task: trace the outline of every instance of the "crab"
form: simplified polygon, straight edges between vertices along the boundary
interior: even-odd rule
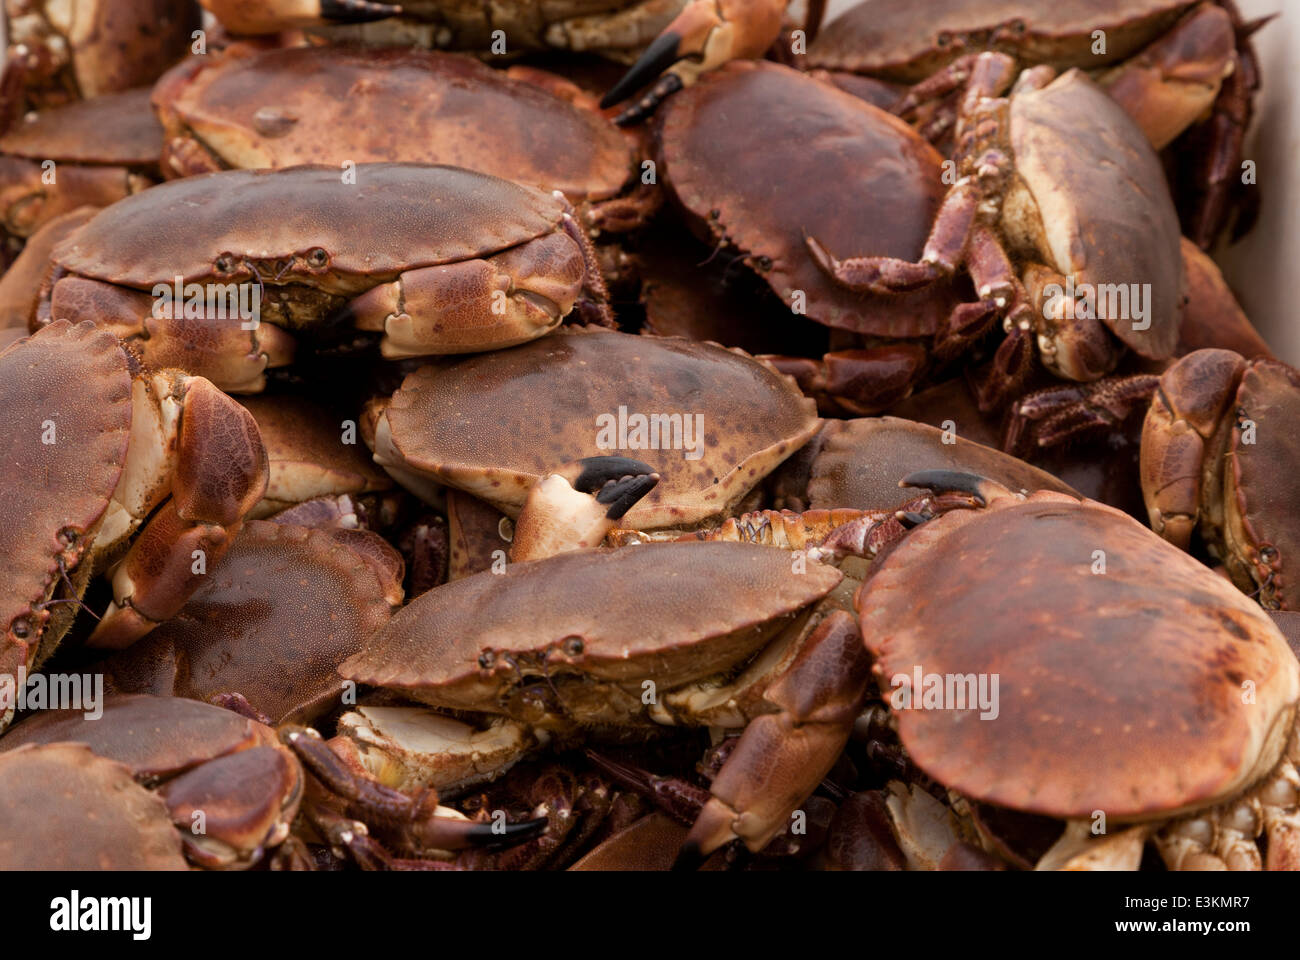
[[[144,373],[113,335],[88,323],[73,325],[61,320],[0,352],[5,409],[9,411],[4,445],[11,471],[42,477],[42,483],[14,485],[3,529],[6,586],[0,671],[10,676],[42,666],[67,629],[91,574],[109,563],[114,599],[87,641],[96,646],[125,647],[179,610],[203,581],[207,565],[217,562],[266,486],[267,460],[254,422],[247,412],[205,380],[173,370]],[[15,708],[10,702],[1,720],[7,724]]]
[[[321,530],[277,522],[249,521],[234,539],[228,551],[176,615],[130,648],[115,653],[99,664],[111,691],[184,697],[226,705],[232,697],[274,725],[312,723],[345,701],[346,691],[336,674],[337,666],[383,625],[402,602],[402,560],[380,536],[364,530]]]
[[[1270,357],[1247,359],[1232,350],[1206,348],[1187,354],[1159,375],[1139,375],[1083,387],[1051,389],[1027,395],[1012,408],[1004,443],[1009,450],[1048,449],[1090,434],[1105,433],[1145,409],[1140,456],[1140,485],[1151,528],[1179,548],[1189,549],[1197,538],[1225,569],[1234,583],[1269,608],[1300,608],[1300,591],[1285,566],[1296,541],[1294,505],[1300,497],[1289,465],[1295,457],[1294,431],[1289,427],[1300,410],[1300,372]]]
[[[157,183],[163,133],[149,106],[148,88],[101,96],[28,115],[0,138],[0,224],[12,237],[27,238],[48,221],[84,205],[103,207]]]
[[[289,331],[323,334],[327,327],[382,332],[381,351],[388,357],[483,351],[525,342],[552,330],[575,306],[583,316],[610,323],[604,285],[589,245],[563,198],[478,173],[445,166],[378,163],[347,169],[308,165],[275,171],[228,171],[169,182],[110,206],[54,248],[54,281],[38,310],[38,319],[92,319],[132,343],[153,366],[178,365],[233,392],[259,392],[265,385],[265,368],[289,362],[294,341]]]
[[[1197,530],[1212,554],[1224,564],[1233,582],[1269,609],[1300,610],[1300,581],[1289,567],[1300,548],[1300,532],[1296,504],[1300,502],[1295,425],[1300,414],[1300,372],[1282,362],[1267,359],[1247,360],[1233,351],[1208,349],[1189,354],[1162,374],[1143,426],[1141,483],[1153,530],[1175,545],[1187,550]]]
[[[941,281],[918,293],[872,295],[850,290],[821,270],[805,248],[805,237],[816,236],[834,249],[870,249],[882,255],[910,260],[921,253],[932,221],[944,197],[941,156],[904,122],[830,85],[774,63],[737,62],[720,69],[669,101],[660,118],[660,175],[693,230],[711,245],[733,249],[790,309],[846,338],[850,332],[869,339],[816,360],[773,361],[797,377],[811,394],[832,393],[854,414],[879,413],[905,396],[926,370],[931,352],[924,341],[938,334],[951,313],[972,308],[959,305],[966,293],[954,282]],[[734,146],[752,137],[752,116],[765,116],[766,149],[740,151]],[[793,170],[801,189],[788,189]]]
[[[1268,615],[1224,580],[1117,509],[1046,490],[1023,496],[981,478],[941,471],[906,477],[906,484],[972,493],[983,507],[947,512],[915,528],[879,558],[853,599],[879,686],[892,705],[892,722],[911,762],[947,790],[962,821],[979,805],[1053,818],[1063,825],[1058,840],[1038,862],[1038,869],[1136,869],[1150,838],[1170,868],[1300,869],[1300,740],[1296,728],[1300,665]],[[912,685],[916,674],[967,678],[1000,677],[994,712],[964,700],[938,702],[929,679],[907,699],[899,678]],[[928,599],[918,605],[911,583],[927,583]],[[989,840],[976,816],[972,829],[988,849]],[[1255,845],[1258,836],[1267,836],[1267,856]]]
[[[82,744],[59,743],[44,745],[29,745],[0,755],[0,870],[59,869],[186,870],[182,841],[161,798],[135,782],[124,764],[102,758]]]
[[[27,866],[73,867],[70,857],[83,857],[82,866],[114,869],[130,857],[147,857],[151,869],[163,868],[153,848],[165,849],[170,868],[184,868],[184,859],[176,865],[170,851],[182,849],[191,864],[209,869],[246,869],[259,863],[288,839],[304,788],[303,772],[295,756],[281,744],[273,729],[217,707],[185,699],[142,696],[107,697],[100,716],[91,718],[76,710],[47,711],[21,721],[0,738],[0,764],[14,767],[5,780],[21,779],[18,770],[31,770],[32,754],[64,751],[69,770],[62,782],[26,811],[5,820],[37,833],[24,857]],[[87,840],[83,832],[88,825],[130,816],[137,809],[143,836],[137,839],[120,838],[108,856],[86,843],[90,856],[74,852]],[[80,821],[69,811],[49,810],[49,797],[67,795],[85,808]],[[78,842],[58,842],[60,827]],[[174,825],[170,839],[155,823]],[[74,777],[84,777],[86,785],[76,790]],[[100,777],[106,781],[98,790],[89,786]],[[36,839],[45,839],[46,849],[35,846]],[[42,785],[42,778],[33,776],[33,785]]]
[[[639,118],[665,96],[691,82],[701,73],[733,58],[761,56],[777,41],[789,0],[567,0],[544,4],[508,0],[486,7],[435,0],[417,0],[399,6],[358,0],[277,0],[271,4],[243,0],[200,0],[232,34],[240,35],[268,34],[303,27],[338,40],[464,50],[486,56],[529,50],[557,50],[598,53],[623,61],[640,57],[625,78],[606,97],[605,107],[618,103],[654,80],[655,84],[631,119]]]
[[[168,178],[232,168],[284,167],[306,163],[398,161],[452,164],[566,195],[590,231],[619,229],[645,221],[661,193],[656,189],[628,187],[634,182],[636,139],[620,133],[597,111],[591,96],[554,74],[526,66],[495,70],[468,56],[404,48],[336,47],[315,46],[260,50],[237,44],[203,58],[192,58],[170,71],[155,88],[154,99],[167,132],[162,166]],[[498,118],[492,125],[476,122],[482,115]],[[530,137],[518,137],[519,129],[531,130]]]
[[[402,485],[429,502],[438,502],[438,489],[445,484],[480,498],[512,518],[518,517],[532,488],[558,465],[593,456],[620,454],[644,460],[660,479],[626,514],[626,522],[648,529],[673,525],[688,526],[732,511],[770,471],[809,440],[820,426],[812,402],[803,397],[790,379],[742,353],[712,345],[599,330],[567,328],[523,346],[415,371],[392,397],[369,405],[362,431],[379,464]]]
[[[1014,76],[1015,61],[1003,54],[985,53],[975,58],[959,118],[955,180],[936,215],[921,256],[915,260],[876,254],[840,259],[843,251],[812,235],[807,248],[823,270],[846,288],[880,294],[922,290],[965,269],[975,283],[979,303],[958,307],[946,323],[945,337],[972,343],[1000,319],[1007,333],[979,387],[980,409],[998,409],[1024,389],[1036,355],[1053,374],[1071,381],[1095,381],[1115,369],[1126,348],[1149,360],[1168,359],[1176,346],[1184,278],[1178,221],[1157,157],[1133,121],[1083,73],[1074,69],[1053,79],[1051,68],[1040,67],[1020,75],[1009,96],[1003,96]]]
[[[199,11],[190,0],[134,0],[129,4],[110,0],[90,0],[71,4],[50,0],[5,0],[3,11],[7,53],[0,81],[0,130],[4,130],[28,109],[52,107],[79,98],[89,98],[150,84],[175,61],[185,55],[200,24]]]
[[[1189,152],[1187,142],[1193,144],[1198,158],[1186,210],[1187,230],[1206,249],[1224,228],[1234,190],[1232,171],[1241,167],[1244,136],[1250,125],[1253,98],[1259,84],[1259,68],[1249,36],[1267,20],[1244,23],[1233,3],[1184,0],[1067,0],[1047,8],[1030,0],[937,0],[914,4],[864,0],[830,23],[809,50],[808,65],[816,69],[853,72],[884,80],[918,85],[893,108],[919,121],[928,136],[938,140],[950,133],[957,114],[960,89],[981,52],[992,51],[1012,56],[1022,66],[1087,69],[1144,130],[1158,151],[1189,130],[1170,157]]]
[[[787,824],[790,813],[818,784],[844,747],[865,690],[867,665],[842,596],[829,601],[844,578],[833,566],[794,564],[780,551],[748,544],[720,542],[656,543],[611,552],[573,547],[581,542],[598,543],[646,486],[621,472],[637,465],[597,458],[580,463],[582,474],[609,477],[586,486],[581,475],[553,473],[536,484],[516,528],[513,549],[523,555],[500,572],[482,572],[430,590],[402,609],[366,646],[339,668],[341,676],[436,708],[437,714],[412,710],[342,719],[340,754],[365,771],[440,778],[465,775],[465,766],[444,756],[475,735],[455,734],[445,712],[494,718],[478,741],[499,744],[496,753],[474,748],[473,757],[502,769],[538,744],[570,741],[583,729],[649,733],[656,724],[746,726],[746,733],[720,774],[688,840],[702,855],[735,838],[759,851]],[[603,597],[599,611],[573,604],[580,597]],[[494,774],[479,766],[469,775],[481,780]],[[515,729],[513,758],[505,737]]]

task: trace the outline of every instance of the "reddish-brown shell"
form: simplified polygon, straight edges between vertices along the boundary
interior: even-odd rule
[[[109,695],[102,704],[102,715],[92,719],[79,710],[42,711],[19,722],[0,739],[0,753],[29,744],[72,742],[83,743],[97,754],[125,765],[137,780],[147,783],[168,779],[216,758],[265,744],[264,727],[234,712],[213,705],[179,697],[127,696]]]
[[[1227,535],[1237,534],[1233,520],[1239,520],[1243,544],[1229,544],[1229,548],[1239,547],[1248,563],[1271,570],[1271,581],[1265,589],[1269,602],[1285,609],[1300,610],[1300,372],[1278,361],[1260,360],[1246,366],[1229,416],[1236,417],[1226,460],[1225,497],[1234,498],[1228,512]],[[1253,425],[1248,436],[1245,430],[1248,424]]]
[[[340,703],[343,689],[336,672],[338,665],[353,654],[385,624],[402,599],[402,559],[376,534],[358,530],[320,530],[256,520],[247,524],[180,613],[158,627],[145,638],[101,664],[114,690],[207,700],[217,694],[237,693],[274,722],[309,722]]]
[[[29,114],[0,138],[0,153],[42,161],[51,159],[57,162],[156,169],[162,149],[162,129],[150,106],[150,87],[109,94]]]
[[[161,799],[135,782],[124,765],[98,756],[84,745],[65,743],[26,747],[0,755],[0,870],[187,870],[180,838]]]
[[[883,298],[849,291],[820,270],[807,251],[805,239],[811,235],[838,256],[876,255],[918,259],[945,191],[939,154],[904,122],[826,83],[771,62],[733,62],[671,98],[665,106],[661,134],[662,175],[680,204],[719,242],[737,248],[787,305],[796,306],[795,291],[803,291],[807,317],[827,325],[880,336],[915,337],[932,335],[955,303],[953,289],[947,281],[920,292]],[[760,136],[756,132],[755,117],[763,118]]]
[[[0,651],[0,673],[15,675],[18,666],[31,666],[36,653],[31,647],[50,615],[50,607],[34,612],[33,605],[49,597],[60,581],[59,565],[72,572],[88,548],[121,475],[131,427],[131,375],[126,356],[115,336],[89,322],[75,325],[60,320],[0,352],[0,407],[6,410],[0,447],[5,453],[5,469],[10,479],[0,520],[0,627],[6,632]]]
[[[1050,63],[1060,67],[1097,67],[1128,58],[1168,29],[1196,0],[1055,0],[1051,4],[1036,0],[927,0],[911,3],[889,0],[863,0],[824,27],[807,55],[811,67],[867,73],[910,83],[921,80],[960,55],[990,49],[1012,54],[1026,64]],[[1094,30],[1104,30],[1107,41],[1105,54],[1094,54]]]
[[[807,490],[810,508],[887,509],[925,492],[916,488],[899,488],[898,479],[916,471],[938,469],[977,474],[1000,482],[1012,490],[1031,491],[1045,489],[1065,493],[1075,492],[1065,483],[1039,469],[995,449],[948,434],[930,425],[889,417],[829,421],[823,429],[820,448],[811,469]]]
[[[997,718],[981,719],[980,709],[899,709],[897,730],[911,758],[936,781],[978,801],[1061,818],[1084,818],[1099,810],[1116,819],[1141,819],[1212,805],[1240,792],[1275,764],[1291,729],[1300,692],[1300,666],[1272,621],[1230,583],[1124,514],[1094,502],[1041,493],[1029,501],[999,500],[983,511],[954,511],[920,527],[889,555],[855,596],[866,644],[876,657],[878,678],[888,698],[898,675],[931,674],[998,678]]]
[[[561,332],[522,346],[466,359],[445,367],[425,367],[408,377],[387,408],[387,422],[403,464],[472,493],[511,515],[517,514],[531,485],[560,466],[591,455],[621,455],[643,460],[662,475],[659,484],[627,514],[623,524],[639,530],[694,523],[728,510],[779,463],[809,440],[819,426],[813,402],[802,396],[792,380],[744,354],[711,344],[602,331]],[[615,449],[600,446],[602,416],[617,419],[621,406],[628,414],[701,416],[703,451],[699,459],[686,459],[687,450]]]
[[[204,61],[174,99],[162,105],[225,165],[236,168],[285,167],[306,163],[408,161],[464,167],[549,190],[560,189],[571,202],[612,197],[620,191],[633,170],[630,143],[607,120],[531,84],[512,79],[470,57],[405,48],[362,48],[310,46],[257,51],[237,47]],[[196,69],[187,63],[177,70]]]
[[[636,682],[650,677],[663,689],[723,671],[743,660],[769,638],[772,625],[823,597],[843,579],[839,570],[813,562],[797,573],[788,553],[767,547],[724,542],[650,543],[612,551],[580,551],[508,566],[503,573],[484,572],[429,590],[403,609],[360,652],[342,665],[340,674],[361,683],[400,690],[410,697],[436,706],[492,710],[500,690],[520,677],[506,662],[513,659],[529,672],[545,670],[552,677],[575,674],[615,682]],[[566,651],[564,640],[581,639],[581,652]],[[486,650],[494,658],[489,669],[479,659]]]
[[[320,248],[329,255],[328,265],[318,270],[293,269],[281,282],[308,282],[314,277],[345,275],[385,279],[408,269],[460,261],[498,252],[557,230],[565,211],[562,201],[550,194],[473,171],[443,166],[386,163],[356,165],[354,183],[347,183],[339,167],[307,166],[278,170],[228,171],[164,183],[114,204],[54,248],[54,260],[68,272],[142,289],[180,277],[187,281],[251,279],[252,271],[241,262],[287,260]],[[237,266],[220,275],[214,262],[225,253]]]
[[[1143,357],[1160,360],[1172,355],[1178,339],[1184,279],[1180,224],[1159,159],[1143,132],[1125,111],[1082,71],[1069,71],[1043,89],[1021,93],[1011,100],[1011,139],[1019,180],[1032,196],[1041,220],[1041,235],[1035,226],[1025,227],[1007,205],[1003,223],[1014,217],[1052,267],[1080,284],[1111,285],[1129,294],[1111,310],[1098,293],[1098,316],[1119,339]],[[1130,297],[1139,290],[1149,314],[1139,322]],[[1129,316],[1121,315],[1127,303]]]

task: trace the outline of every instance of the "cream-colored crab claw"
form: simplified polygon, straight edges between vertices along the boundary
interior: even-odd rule
[[[733,59],[761,57],[777,39],[789,0],[693,0],[650,45],[639,59],[601,101],[601,108],[608,108],[627,99],[638,90],[653,83],[648,92],[619,117],[619,123],[636,122],[651,114],[666,97],[692,83],[701,75]]]
[[[397,5],[359,0],[201,0],[201,4],[233,35],[264,35],[299,27],[331,23],[358,23],[374,21],[402,14],[402,8]]]
[[[621,518],[658,484],[660,477],[649,465],[629,458],[599,455],[575,461],[538,481],[531,489],[516,523],[510,557],[513,562],[539,559],[561,553],[600,545]]]

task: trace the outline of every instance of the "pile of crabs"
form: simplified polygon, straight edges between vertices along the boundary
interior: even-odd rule
[[[768,0],[567,0],[539,3],[187,0],[4,0],[7,53],[0,81],[0,388],[5,476],[0,539],[0,868],[220,869],[1300,869],[1300,378],[1255,331],[1207,252],[1251,230],[1258,203],[1246,141],[1260,79],[1248,23],[1229,0],[864,0],[823,25],[824,4]]]

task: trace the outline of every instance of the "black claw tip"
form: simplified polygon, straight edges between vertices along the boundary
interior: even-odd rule
[[[697,871],[703,863],[705,858],[698,844],[688,840],[683,845],[671,868],[673,872],[690,872]]]
[[[898,513],[897,518],[906,529],[911,529],[926,523],[930,518],[922,514],[910,511],[907,511]]]
[[[600,105],[601,109],[607,109],[625,100],[636,91],[645,86],[680,58],[679,51],[682,37],[674,32],[665,32],[655,39],[632,67],[601,100]]]
[[[660,478],[658,474],[652,474],[630,478],[608,485],[596,498],[599,503],[608,503],[609,507],[605,514],[607,520],[619,520],[657,485]]]
[[[967,493],[977,499],[981,505],[986,504],[986,494],[992,482],[986,478],[978,475],[947,470],[923,470],[911,474],[900,481],[899,487],[915,487],[939,492],[943,491]]]
[[[377,21],[402,14],[402,8],[397,5],[373,2],[369,0],[320,0],[320,12],[323,19],[347,23],[359,23]]]
[[[630,477],[653,474],[653,468],[643,462],[625,457],[600,456],[585,458],[578,461],[583,468],[571,486],[581,493],[597,494],[600,502],[607,503],[610,499],[600,499],[600,494],[608,483]]]

